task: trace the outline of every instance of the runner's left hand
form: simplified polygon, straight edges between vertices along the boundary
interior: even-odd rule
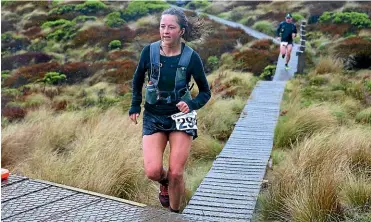
[[[176,104],[177,108],[182,112],[186,114],[187,113],[190,111],[188,106],[184,101],[180,101],[180,102]]]

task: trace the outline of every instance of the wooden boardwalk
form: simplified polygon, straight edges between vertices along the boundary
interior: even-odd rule
[[[273,77],[273,81],[286,81],[294,77],[294,76],[297,71],[298,60],[298,56],[297,53],[299,49],[299,45],[295,44],[294,43],[293,49],[291,54],[291,58],[288,65],[291,68],[288,70],[285,69],[285,59],[283,59],[281,55],[279,56],[276,69],[275,76]]]
[[[182,215],[168,212],[168,211],[151,208],[141,204],[92,192],[39,180],[32,180],[25,177],[11,175],[8,180],[2,181],[1,188],[1,221],[5,222],[26,221],[24,222],[35,221],[62,221],[69,222],[74,221],[78,222],[87,221],[126,221],[130,222],[137,221],[191,221]]]
[[[183,213],[190,216],[195,220],[200,221],[249,221],[252,217],[262,181],[265,174],[266,166],[271,153],[273,143],[274,131],[279,114],[280,105],[285,86],[285,81],[260,81],[253,91],[230,137],[222,151],[214,162],[212,167],[190,201]]]
[[[13,175],[6,181],[2,181],[1,198],[1,221],[12,221],[224,221],[249,221],[252,217],[262,181],[264,176],[267,163],[272,149],[274,130],[279,114],[280,105],[286,81],[293,77],[296,72],[298,60],[297,54],[298,46],[295,45],[289,65],[292,69],[284,70],[284,60],[279,56],[275,75],[272,81],[262,81],[258,82],[240,116],[230,137],[225,146],[214,162],[212,167],[185,209],[182,215],[148,207],[142,204],[103,195],[45,181],[31,179],[24,177]],[[264,34],[254,31],[253,36],[265,38]],[[248,33],[249,27],[241,27]],[[227,21],[229,25],[237,25],[232,22]]]

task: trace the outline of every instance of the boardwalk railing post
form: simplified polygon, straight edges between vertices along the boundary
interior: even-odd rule
[[[297,52],[298,59],[297,70],[296,74],[298,73],[302,74],[304,70],[305,62],[305,56],[304,51],[305,53],[306,34],[305,25],[306,27],[306,22],[304,19],[301,23],[300,28],[300,44],[299,49]]]

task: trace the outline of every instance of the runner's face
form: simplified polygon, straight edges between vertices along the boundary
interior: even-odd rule
[[[289,24],[290,23],[292,22],[292,18],[286,18],[286,20]]]
[[[180,26],[177,21],[177,17],[174,15],[164,15],[161,17],[160,26],[160,35],[164,45],[172,45],[177,43],[180,42],[180,39],[184,32],[184,28],[181,29]]]

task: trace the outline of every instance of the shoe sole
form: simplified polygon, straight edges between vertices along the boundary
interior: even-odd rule
[[[163,196],[159,194],[159,200],[161,204],[164,208],[168,208],[170,205],[170,203],[169,196]]]

